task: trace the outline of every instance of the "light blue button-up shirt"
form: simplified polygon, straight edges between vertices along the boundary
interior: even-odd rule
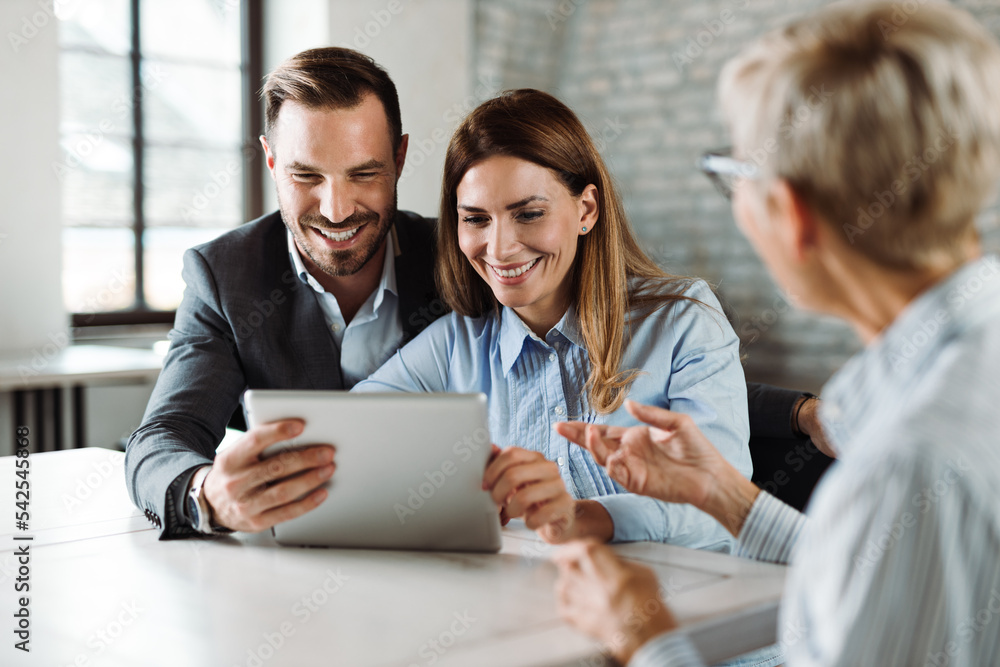
[[[340,348],[341,371],[345,387],[349,388],[375,371],[398,349],[403,340],[404,333],[398,306],[398,293],[395,272],[395,258],[394,229],[386,237],[386,250],[380,283],[360,308],[350,322],[346,323],[336,297],[324,289],[305,267],[291,233],[287,233],[289,254],[299,280],[310,287],[316,295],[327,325],[335,342]]]
[[[552,427],[555,422],[570,420],[631,426],[637,423],[623,408],[604,416],[591,410],[583,389],[591,367],[573,307],[542,339],[533,334],[512,309],[504,308],[500,313],[472,319],[451,313],[434,322],[368,379],[358,384],[354,391],[482,392],[488,395],[490,430],[493,441],[502,447],[517,446],[540,453],[557,464],[567,489],[574,498],[598,500],[614,519],[614,541],[665,541],[691,547],[729,551],[733,538],[713,518],[689,506],[669,504],[625,492],[587,452],[557,435]],[[711,307],[688,301],[671,302],[639,323],[626,343],[621,368],[642,370],[630,388],[629,399],[689,414],[725,457],[747,476],[751,475],[747,397],[737,335],[723,316],[718,301],[706,283],[696,280],[683,293]]]

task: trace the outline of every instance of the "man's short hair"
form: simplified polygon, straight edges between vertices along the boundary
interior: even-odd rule
[[[785,179],[821,218],[841,228],[854,248],[882,265],[903,269],[926,268],[959,259],[968,242],[977,238],[975,216],[991,195],[1000,173],[1000,44],[967,13],[946,3],[913,0],[909,2],[855,2],[831,5],[757,41],[725,67],[719,82],[719,93],[738,157],[758,163],[764,185],[773,178]]]
[[[402,137],[401,118],[396,87],[384,69],[367,56],[351,49],[336,47],[309,49],[291,57],[271,72],[267,77],[261,93],[265,103],[265,135],[269,137],[276,124],[280,108],[285,101],[293,101],[313,109],[349,109],[358,106],[367,94],[374,94],[382,104],[388,121],[393,149],[398,149]]]

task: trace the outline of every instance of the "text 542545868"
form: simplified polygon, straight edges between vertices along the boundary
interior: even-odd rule
[[[29,608],[30,576],[30,541],[34,538],[27,534],[30,520],[30,488],[29,429],[25,426],[18,426],[17,433],[15,471],[15,527],[23,534],[15,534],[14,540],[20,542],[14,551],[18,566],[17,576],[14,580],[14,590],[16,601],[14,617],[16,625],[14,629],[15,641],[15,649],[30,652],[30,612]]]

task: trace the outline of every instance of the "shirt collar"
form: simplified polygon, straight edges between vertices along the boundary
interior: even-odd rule
[[[573,345],[586,350],[579,327],[578,317],[572,303],[560,320],[546,335],[545,341],[535,335],[516,313],[513,309],[503,306],[500,316],[499,351],[503,373],[506,376],[523,351],[526,341],[530,339],[547,348],[552,346],[558,339],[563,338]]]
[[[397,254],[395,246],[396,235],[394,224],[386,236],[386,249],[381,279],[376,291],[374,309],[377,313],[386,291],[398,296],[395,268],[395,259]],[[320,283],[310,274],[305,266],[290,229],[286,232],[289,254],[294,270],[300,281],[309,286],[319,294],[327,293]]]
[[[920,381],[928,364],[933,363],[950,339],[987,318],[1000,312],[1000,257],[986,256],[962,266],[948,277],[913,300],[885,330],[862,351],[849,360],[834,376],[825,387],[821,410],[824,426],[839,449],[850,443],[853,436],[870,414],[878,411],[878,403],[888,397],[900,395]]]

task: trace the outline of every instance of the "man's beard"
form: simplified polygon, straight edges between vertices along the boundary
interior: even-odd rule
[[[280,213],[285,226],[291,231],[298,247],[309,259],[325,273],[334,277],[350,276],[360,271],[377,253],[392,225],[397,213],[397,197],[395,192],[391,206],[382,217],[374,211],[356,212],[336,225],[324,216],[319,214],[311,214],[299,218],[297,225],[290,224],[290,217],[286,212],[279,195],[278,200]],[[304,228],[311,227],[336,231],[354,228],[364,224],[377,225],[376,232],[370,239],[363,244],[344,250],[328,250],[317,245],[319,241],[308,238],[309,232]]]

